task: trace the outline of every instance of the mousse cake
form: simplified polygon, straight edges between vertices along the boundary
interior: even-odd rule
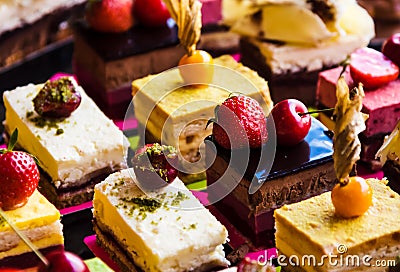
[[[274,155],[270,147],[274,137],[270,136],[268,142],[261,148],[251,148],[248,154],[245,149],[230,150],[222,148],[210,135],[205,141],[207,163],[211,166],[206,170],[208,186],[212,186],[209,195],[210,201],[222,199],[214,204],[230,221],[236,227],[252,242],[254,247],[273,246],[274,221],[273,214],[274,210],[285,204],[296,202],[327,191],[333,187],[336,178],[333,167],[332,152],[332,139],[327,135],[328,129],[315,119],[311,118],[311,127],[305,139],[294,147],[286,147],[278,146]],[[226,187],[233,183],[237,185],[226,195]],[[274,131],[269,121],[267,131]],[[252,183],[257,185],[257,191],[251,189]]]
[[[380,87],[365,91],[365,96],[363,100],[363,105],[362,112],[370,115],[366,122],[366,130],[359,135],[360,140],[362,144],[360,158],[364,162],[371,168],[376,170],[381,168],[381,163],[375,159],[375,155],[378,150],[383,144],[384,137],[392,132],[400,118],[400,97],[398,93],[400,86],[400,80],[395,80],[385,85]],[[340,67],[321,72],[318,80],[316,94],[318,107],[321,109],[334,107],[337,100],[335,94],[337,81],[343,68]],[[319,118],[328,128],[333,129],[334,123],[331,119],[329,114],[324,113],[320,113]],[[347,83],[351,89],[356,85],[350,74],[349,68],[343,73]]]
[[[257,73],[237,62],[230,55],[224,55],[214,59],[214,75],[212,83],[206,86],[185,85],[177,69],[172,69],[157,75],[152,75],[132,81],[134,112],[141,128],[142,140],[147,143],[158,142],[176,147],[181,155],[181,169],[180,177],[186,182],[205,178],[204,141],[205,137],[211,134],[212,124],[207,127],[207,122],[214,114],[214,107],[227,98],[230,93],[243,93],[255,99],[261,104],[265,114],[269,113],[273,104],[269,94],[268,84],[263,78],[259,77]]]
[[[178,178],[163,187],[144,192],[138,186],[134,171],[130,168],[122,170],[111,175],[95,187],[93,217],[94,229],[97,235],[97,241],[110,255],[113,260],[117,262],[122,271],[209,271],[215,268],[227,267],[228,263],[222,246],[227,240],[227,230],[192,194]]]
[[[231,31],[238,33],[242,36],[240,46],[242,62],[246,65],[255,70],[269,82],[272,97],[275,102],[288,98],[296,98],[302,101],[307,105],[313,105],[315,101],[315,84],[318,78],[318,72],[338,65],[355,49],[366,46],[374,35],[374,22],[365,9],[359,6],[355,0],[347,1],[278,1],[274,0],[260,1],[226,0],[223,4],[223,22],[230,27]]]
[[[17,128],[20,133],[18,141],[18,147],[32,154],[38,159],[41,170],[41,179],[38,189],[58,208],[76,205],[91,200],[93,196],[93,187],[110,173],[126,167],[127,150],[129,145],[127,140],[123,134],[113,122],[105,116],[92,100],[86,94],[82,88],[71,78],[63,78],[37,85],[31,84],[9,91],[5,91],[3,95],[5,107],[5,131],[8,135]],[[80,94],[81,100],[80,104],[72,114],[65,118],[45,118],[37,112],[33,102],[38,95],[50,88],[51,94],[55,93],[55,97],[62,97],[65,85],[53,89],[52,84],[65,84],[71,84],[76,92]],[[57,88],[61,88],[61,93],[56,93]]]
[[[12,65],[24,60],[30,54],[40,50],[51,44],[64,40],[72,36],[67,20],[80,16],[83,12],[84,0],[71,0],[55,1],[43,0],[27,1],[23,1],[1,1],[0,6],[0,18],[2,18],[2,23],[0,27],[0,68],[8,68]]]
[[[10,221],[16,225],[22,233],[26,235],[35,246],[44,254],[48,253],[55,250],[59,250],[64,248],[63,227],[60,221],[60,212],[42,195],[36,189],[33,194],[29,197],[28,202],[22,207],[4,212]],[[1,216],[0,223],[0,267],[15,268],[23,269],[33,267],[38,265],[40,261],[38,257],[31,250],[19,237],[9,225],[8,225]]]
[[[388,185],[395,191],[400,194],[400,135],[400,120],[397,125],[390,135],[386,136],[383,144],[378,151],[376,155],[379,160],[383,166],[382,169],[384,173],[384,176],[388,178]]]
[[[284,265],[284,271],[385,271],[390,267],[381,267],[379,263],[394,261],[400,250],[400,241],[399,237],[400,231],[400,196],[386,185],[386,181],[382,181],[370,178],[367,183],[372,187],[373,203],[363,215],[351,218],[342,218],[335,215],[335,209],[331,200],[331,191],[301,202],[283,206],[282,208],[275,210],[276,234],[276,246],[280,257],[278,257]],[[293,260],[298,260],[299,265],[295,266]]]

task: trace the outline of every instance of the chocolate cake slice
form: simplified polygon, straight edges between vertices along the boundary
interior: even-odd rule
[[[275,157],[272,148],[251,149],[249,154],[244,150],[226,150],[219,146],[210,135],[205,141],[206,145],[206,158],[210,166],[206,171],[209,188],[211,185],[213,190],[209,190],[209,199],[242,233],[250,239],[255,247],[262,246],[273,246],[274,221],[273,216],[274,210],[286,204],[297,202],[322,193],[331,189],[335,183],[336,178],[333,167],[332,152],[332,141],[329,136],[329,131],[317,120],[312,117],[312,126],[305,140],[292,148],[276,147]],[[227,188],[233,184],[237,185],[227,194]]]

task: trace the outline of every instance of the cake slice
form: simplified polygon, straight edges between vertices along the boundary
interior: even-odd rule
[[[294,1],[266,0],[258,1],[224,0],[223,5],[223,22],[229,26],[232,31],[240,34],[242,38],[240,43],[242,62],[256,71],[269,82],[272,99],[276,102],[289,98],[296,98],[302,101],[307,105],[313,105],[315,101],[315,84],[318,78],[318,72],[338,65],[355,49],[366,46],[374,35],[374,23],[370,15],[353,0],[349,1],[333,1],[329,0],[317,1]]]
[[[5,91],[3,97],[6,111],[4,124],[5,131],[8,135],[17,128],[19,132],[18,147],[34,155],[38,159],[42,171],[39,189],[51,202],[59,208],[75,205],[91,200],[93,195],[93,187],[109,174],[122,168],[126,167],[126,161],[128,142],[123,134],[110,119],[105,116],[91,99],[85,94],[84,90],[71,79],[76,89],[80,94],[81,102],[78,108],[67,118],[55,119],[48,119],[41,116],[36,112],[32,101],[42,88],[43,84],[36,85],[30,84],[11,91]]]
[[[141,132],[145,142],[160,142],[177,147],[181,156],[182,170],[181,177],[186,182],[205,178],[204,150],[203,141],[211,133],[212,125],[207,126],[208,120],[214,116],[214,108],[228,97],[230,93],[241,93],[256,99],[261,105],[266,115],[270,112],[273,103],[269,94],[268,83],[255,72],[234,60],[231,56],[224,55],[214,59],[215,68],[213,81],[210,85],[201,87],[189,85],[185,86],[179,73],[178,69],[173,69],[157,75],[151,75],[132,82],[133,94],[133,101],[135,116],[142,128]]]
[[[385,136],[389,134],[394,128],[400,119],[399,110],[400,112],[400,97],[397,93],[400,86],[400,80],[394,80],[386,85],[366,91],[363,101],[363,105],[362,112],[370,115],[366,122],[366,130],[359,135],[360,140],[362,144],[361,161],[366,163],[373,169],[378,169],[382,167],[381,163],[375,159],[375,154],[382,145]],[[318,107],[322,109],[334,107],[337,100],[335,95],[336,91],[336,83],[343,68],[340,67],[320,72],[316,92]],[[326,113],[321,113],[319,116],[320,119],[328,128],[333,129],[334,123]],[[353,80],[350,74],[349,68],[347,68],[344,74],[346,81],[350,88],[353,88],[356,84]]]
[[[60,219],[60,213],[45,197],[36,190],[29,199],[27,203],[22,207],[4,212],[9,219],[20,229],[41,252],[45,254],[56,249],[63,249],[64,246],[63,229]],[[35,266],[41,261],[19,237],[9,225],[1,217],[0,222],[0,267],[6,267],[27,268]]]
[[[366,213],[358,217],[346,219],[335,216],[335,209],[332,204],[330,192],[294,204],[286,205],[279,209],[275,210],[276,234],[276,246],[280,256],[278,257],[286,272],[287,271],[384,271],[390,266],[394,266],[396,257],[400,251],[400,242],[399,238],[400,230],[400,196],[386,185],[386,181],[382,181],[374,179],[367,180],[373,191],[373,203]],[[387,267],[378,266],[386,260]],[[297,262],[292,260],[298,260],[299,265],[292,265]],[[290,257],[292,262],[288,263]]]
[[[224,256],[223,244],[227,241],[227,230],[191,193],[178,178],[168,185],[156,190],[145,192],[141,191],[137,185],[133,169],[125,169],[111,175],[95,187],[95,192],[93,205],[94,229],[97,235],[97,241],[119,265],[123,271],[207,271],[216,267],[226,267],[228,263]]]

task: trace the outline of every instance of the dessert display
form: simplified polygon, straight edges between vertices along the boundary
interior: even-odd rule
[[[196,199],[178,177],[160,187],[149,190],[143,190],[139,188],[148,187],[145,183],[152,182],[148,179],[142,180],[134,174],[139,170],[130,168],[113,174],[95,187],[93,221],[98,243],[104,248],[123,271],[208,271],[214,268],[224,268],[229,264],[225,257],[223,245],[227,240],[227,229]],[[160,178],[157,174],[153,176],[156,184]]]
[[[399,147],[400,149],[400,143],[399,145],[400,139],[399,135],[400,133],[400,120],[397,125],[390,135],[386,137],[383,144],[378,151],[376,155],[380,161],[382,165],[382,169],[384,173],[384,176],[388,178],[388,184],[392,189],[398,193],[400,193],[400,165],[399,161],[400,152]]]
[[[206,172],[209,191],[209,201],[239,230],[250,239],[254,248],[273,245],[274,222],[273,211],[285,204],[297,202],[329,190],[333,187],[335,180],[332,157],[332,140],[327,134],[327,128],[318,121],[307,114],[302,115],[298,113],[306,113],[306,107],[300,101],[292,99],[288,101],[282,101],[275,105],[267,119],[262,119],[257,121],[263,128],[257,132],[245,131],[258,126],[254,125],[244,129],[248,138],[248,145],[236,145],[240,140],[240,134],[233,116],[221,111],[225,107],[220,106],[217,113],[218,127],[214,123],[212,135],[205,139],[207,165],[210,165]],[[231,111],[235,113],[239,120],[254,120],[252,116],[257,116],[261,112],[252,110],[244,104],[234,103],[235,106],[227,106]],[[230,146],[224,144],[225,135],[218,131],[219,126],[224,128],[229,137],[234,145]],[[277,130],[289,126],[286,130],[292,138]],[[255,132],[259,139],[263,139],[252,144]],[[263,135],[267,129],[267,141]],[[275,150],[276,142],[280,143]]]
[[[7,149],[2,149],[0,156],[0,174],[2,177],[0,189],[0,267],[30,268],[37,265],[40,260],[17,234],[7,222],[12,222],[25,236],[29,237],[30,241],[37,249],[43,253],[51,252],[57,249],[63,249],[63,243],[64,241],[59,211],[41,194],[37,190],[40,174],[37,166],[32,156],[25,152],[12,150],[18,138],[18,131],[16,130],[12,135]]]
[[[28,55],[44,49],[48,45],[61,41],[71,36],[67,21],[83,13],[84,0],[69,0],[60,1],[36,0],[34,1],[1,1],[0,6],[0,18],[2,18],[2,23],[0,27],[0,68],[9,68],[13,65],[24,60]]]
[[[6,135],[17,129],[20,133],[18,147],[31,153],[38,159],[41,171],[41,177],[39,189],[56,207],[61,208],[77,205],[92,199],[94,185],[113,172],[126,167],[126,161],[128,142],[124,135],[111,120],[106,117],[73,78],[67,77],[62,77],[55,80],[50,80],[43,84],[36,85],[32,84],[4,92],[3,97],[6,111],[4,124]]]
[[[256,71],[268,81],[270,87],[273,100],[277,102],[287,98],[296,98],[302,101],[307,105],[313,105],[315,101],[315,86],[319,71],[337,66],[354,50],[368,45],[369,41],[374,37],[374,22],[366,10],[359,6],[355,0],[347,1],[257,1],[225,0],[223,4],[223,22],[230,27],[231,31],[239,33],[242,37],[240,42],[241,60],[245,65]],[[281,18],[285,18],[284,23]]]
[[[399,70],[396,64],[379,52],[373,49],[367,48],[362,48],[351,54],[350,64],[344,71],[344,77],[347,83],[351,88],[362,82],[366,90],[363,105],[362,111],[370,116],[366,122],[366,130],[359,135],[362,144],[361,161],[365,162],[371,169],[380,169],[382,165],[375,158],[376,153],[383,143],[384,137],[392,131],[400,119],[400,97],[398,94],[398,90],[400,82],[397,78]],[[333,69],[321,72],[319,76],[316,93],[318,106],[321,109],[334,107],[337,100],[335,96],[336,88],[336,83],[343,69],[341,66]],[[329,113],[320,113],[319,118],[328,128],[333,129],[334,123],[331,119]]]
[[[336,118],[334,133],[334,153],[335,171],[338,182],[331,191],[294,204],[286,205],[275,211],[276,229],[276,244],[281,264],[286,271],[386,271],[389,267],[379,266],[379,262],[394,261],[400,249],[400,243],[398,237],[400,227],[398,214],[400,210],[400,196],[388,187],[385,180],[370,179],[366,180],[357,176],[348,176],[351,170],[360,157],[361,145],[357,135],[365,128],[365,116],[360,112],[362,107],[363,91],[361,84],[350,91],[343,76],[338,80],[337,91],[337,101],[334,114]],[[299,261],[289,262],[288,258],[295,259]]]

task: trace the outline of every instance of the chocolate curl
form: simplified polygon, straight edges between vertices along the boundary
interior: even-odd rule
[[[343,183],[349,175],[355,164],[360,158],[361,144],[357,135],[365,129],[365,121],[368,117],[368,115],[361,113],[362,105],[362,100],[364,96],[363,87],[361,83],[350,91],[348,86],[343,76],[341,76],[338,81],[336,91],[337,101],[334,112],[335,124],[333,142],[334,154],[333,152],[334,165],[334,169],[339,182]]]
[[[196,49],[196,45],[200,39],[202,23],[201,20],[201,9],[202,5],[199,0],[164,0],[172,18],[173,18],[176,23],[178,27],[178,36],[180,43],[187,50],[189,57]]]

